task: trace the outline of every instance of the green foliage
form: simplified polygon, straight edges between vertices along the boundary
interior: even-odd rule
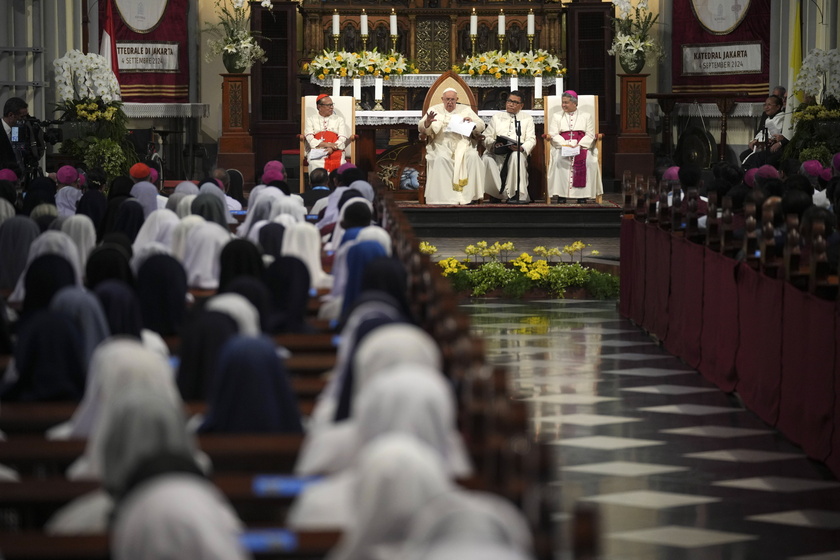
[[[785,148],[783,157],[805,161],[809,159],[819,159],[824,166],[828,164],[832,155],[840,151],[840,111],[829,109],[824,105],[814,105],[794,111],[795,129],[794,134]]]
[[[505,267],[504,263],[494,262],[490,262],[481,266],[477,269],[469,271],[470,282],[472,287],[472,296],[480,296],[485,294],[492,289],[499,288],[503,289],[514,276],[517,273],[513,270]]]
[[[605,273],[595,270],[591,270],[587,281],[584,285],[588,292],[595,298],[600,300],[609,299],[617,299],[619,295],[620,282],[618,277],[611,274]]]
[[[584,267],[578,262],[573,264],[559,265],[551,268],[546,279],[548,285],[547,288],[559,298],[564,298],[566,289],[573,286],[584,286],[590,274],[590,270]]]
[[[100,168],[105,172],[109,180],[128,172],[128,164],[123,147],[119,143],[112,139],[108,138],[101,138],[92,143],[89,148],[84,157],[84,162],[88,169]]]

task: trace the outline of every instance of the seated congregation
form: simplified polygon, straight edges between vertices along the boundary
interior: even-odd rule
[[[406,221],[391,200],[381,198],[352,163],[313,175],[329,189],[317,201],[289,193],[281,163],[268,162],[239,222],[222,171],[198,184],[183,181],[168,198],[160,194],[144,165],[106,184],[103,174],[62,168],[58,184],[51,178],[36,178],[19,201],[14,181],[0,180],[0,292],[3,296],[0,359],[5,367],[0,388],[0,494],[0,552],[7,558],[83,557],[120,559],[185,556],[225,559],[303,555],[336,559],[404,558],[545,557],[550,548],[518,508],[541,461],[523,451],[512,454],[504,438],[528,433],[522,412],[505,394],[504,370],[489,370],[447,283],[432,273]],[[58,192],[85,184],[84,194]]]

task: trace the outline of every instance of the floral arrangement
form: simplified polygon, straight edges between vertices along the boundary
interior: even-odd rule
[[[515,249],[513,242],[488,244],[485,240],[465,248],[466,259],[451,257],[438,261],[443,276],[451,280],[456,291],[469,293],[473,296],[482,296],[495,289],[499,289],[507,297],[520,297],[529,291],[543,290],[559,298],[564,297],[567,289],[576,286],[585,288],[592,296],[600,299],[615,298],[618,294],[618,277],[581,266],[581,262],[573,262],[577,252],[581,261],[586,244],[578,241],[564,247],[548,249],[542,246],[533,249],[533,253],[544,258],[536,258],[528,253],[522,253],[510,261],[510,255]],[[432,254],[437,251],[434,246],[426,244],[422,252]],[[569,263],[563,260],[563,255],[569,255]],[[597,255],[598,251],[592,251],[591,255]]]
[[[119,85],[107,59],[97,54],[85,54],[77,50],[71,50],[64,56],[54,61],[58,101],[56,108],[60,119],[70,127],[65,129],[65,138],[58,151],[83,163],[89,168],[102,168],[110,179],[127,172],[130,165],[136,161],[136,152],[127,137],[127,117],[122,108]]]
[[[456,73],[482,76],[483,75],[490,76],[500,79],[503,75],[512,76],[541,76],[546,77],[566,74],[566,70],[558,57],[545,50],[538,49],[532,52],[517,52],[490,51],[466,58],[463,64],[451,67]]]
[[[608,54],[618,56],[623,65],[627,65],[640,53],[653,55],[660,59],[664,54],[660,46],[651,35],[652,28],[656,23],[659,16],[650,13],[647,0],[639,0],[634,8],[630,0],[612,0],[618,11],[618,16],[613,18],[614,39]]]
[[[120,100],[120,87],[108,61],[103,56],[91,53],[85,54],[78,50],[69,50],[64,57],[54,60],[56,92],[59,103],[65,103],[71,101],[97,99],[106,104],[111,104]]]
[[[803,61],[800,70],[793,87],[794,91],[802,93],[835,108],[840,104],[840,52],[836,49],[825,51],[821,49],[813,49]]]
[[[828,164],[835,153],[840,152],[840,52],[836,49],[826,51],[819,49],[813,49],[804,60],[793,87],[794,91],[803,93],[807,100],[794,109],[792,119],[795,127],[793,136],[785,147],[783,157],[804,160],[817,159],[824,165]]]
[[[415,73],[420,72],[416,65],[399,53],[380,53],[375,49],[371,51],[354,52],[342,51],[324,51],[310,62],[303,65],[303,70],[320,79],[369,76],[380,77],[387,81],[391,76]]]
[[[214,24],[208,23],[205,31],[216,36],[208,41],[208,51],[205,58],[209,63],[217,56],[229,57],[232,66],[246,70],[258,61],[263,62],[267,61],[266,53],[257,42],[258,35],[250,30],[250,3],[246,0],[232,0],[232,6],[228,7],[227,0],[216,0],[215,7],[220,22]],[[272,9],[273,5],[271,0],[260,0],[260,6],[268,10]]]

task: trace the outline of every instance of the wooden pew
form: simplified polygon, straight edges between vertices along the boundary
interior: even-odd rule
[[[303,435],[253,434],[203,434],[198,436],[198,445],[211,459],[215,472],[292,472],[303,439]],[[82,455],[86,445],[86,440],[50,441],[38,436],[22,436],[9,438],[0,444],[0,463],[16,469],[22,475],[36,474],[41,475],[61,475],[69,464]]]
[[[22,403],[13,402],[1,404],[0,409],[0,429],[9,435],[18,434],[42,434],[50,428],[70,419],[78,406],[77,402],[50,402]],[[298,403],[301,414],[308,417],[315,407],[315,398],[326,383],[322,378],[293,378],[292,383],[298,397]],[[206,412],[207,406],[205,402],[195,401],[185,402],[185,411],[188,417]]]
[[[38,531],[17,533],[0,532],[0,547],[6,560],[108,560],[109,556],[109,535],[71,536],[50,536]],[[341,533],[334,531],[313,531],[299,532],[289,531],[284,537],[291,538],[295,544],[294,548],[289,550],[251,550],[252,557],[263,560],[299,558],[321,558],[340,541]],[[257,536],[257,530],[250,530],[246,536]]]

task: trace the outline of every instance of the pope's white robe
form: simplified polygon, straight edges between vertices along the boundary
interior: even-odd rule
[[[484,166],[471,139],[454,132],[447,132],[446,129],[453,115],[469,118],[476,126],[474,130],[480,133],[484,131],[486,125],[468,106],[458,105],[451,114],[446,111],[443,104],[437,104],[428,109],[436,113],[435,119],[429,127],[425,127],[425,115],[418,124],[418,130],[430,137],[426,149],[426,179],[425,196],[427,204],[467,204],[484,197]]]

